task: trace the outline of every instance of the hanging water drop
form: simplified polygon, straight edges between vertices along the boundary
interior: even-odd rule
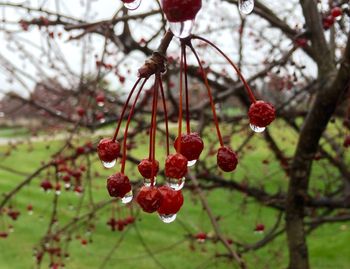
[[[126,194],[121,200],[123,204],[126,204],[131,202],[133,198],[133,194],[132,190]]]
[[[144,179],[144,186],[149,187],[151,187],[152,183],[151,179],[145,178]],[[156,177],[154,177],[153,182],[153,186],[156,185]]]
[[[130,10],[134,10],[137,9],[140,5],[141,4],[141,0],[135,0],[133,1],[127,0],[122,1],[124,2],[125,9],[126,8]]]
[[[101,101],[100,101],[98,103],[97,101],[97,105],[100,107],[103,107],[105,103]]]
[[[240,12],[246,15],[250,14],[253,11],[255,3],[254,4],[254,0],[239,0],[239,8]]]
[[[109,169],[115,166],[116,162],[116,159],[111,162],[102,162],[104,167],[108,169]]]
[[[197,160],[191,160],[193,161],[188,161],[187,166],[189,167],[194,166],[197,162]]]
[[[169,223],[173,222],[176,218],[177,215],[175,214],[167,214],[169,215],[163,214],[159,214],[160,219],[165,223]]]
[[[255,132],[257,133],[261,133],[264,132],[266,128],[264,127],[259,127],[252,124],[250,124],[250,128]]]
[[[180,179],[172,178],[168,178],[168,180],[167,185],[174,190],[177,191],[181,190],[184,186],[185,182],[185,177],[184,177]]]
[[[172,32],[176,37],[181,38],[186,38],[190,36],[192,32],[192,29],[194,24],[194,20],[185,20],[187,21],[179,22],[169,22],[169,25]]]

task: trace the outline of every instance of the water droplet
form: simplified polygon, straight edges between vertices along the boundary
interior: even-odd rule
[[[253,11],[254,7],[255,3],[254,5],[254,0],[239,0],[239,8],[240,12],[246,15],[250,14]]]
[[[124,6],[128,9],[130,10],[134,10],[138,8],[140,5],[141,4],[141,0],[135,0],[133,1],[128,3],[124,2]]]
[[[185,38],[191,35],[193,26],[194,24],[194,20],[187,20],[183,22],[170,22],[169,25],[172,32],[176,37],[181,38]]]
[[[252,124],[250,124],[250,128],[255,132],[257,133],[261,133],[264,132],[266,128],[264,127],[259,127]]]
[[[116,162],[116,159],[111,162],[102,162],[104,167],[108,169],[109,169],[115,166]]]
[[[121,200],[123,204],[126,204],[131,202],[133,198],[133,194],[132,190],[126,194]]]
[[[188,161],[187,166],[189,167],[194,166],[197,162],[197,160],[191,160],[193,161]]]
[[[104,106],[104,102],[97,102],[97,104],[99,107],[103,107]]]
[[[185,177],[181,178],[183,179],[169,178],[168,179],[167,186],[168,184],[168,186],[176,191],[177,191],[181,190],[184,186],[185,182]]]
[[[151,186],[151,179],[144,178],[144,186],[149,187]],[[154,180],[153,185],[156,185],[156,177],[154,177]]]
[[[56,195],[60,195],[61,193],[61,191],[59,190],[57,190],[55,191]]]
[[[65,183],[65,185],[64,185],[66,190],[70,189],[71,185],[70,183]]]
[[[176,219],[177,215],[175,214],[169,214],[167,215],[159,214],[160,219],[165,223],[170,223],[174,221]]]

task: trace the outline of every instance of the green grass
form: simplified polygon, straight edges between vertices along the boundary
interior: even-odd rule
[[[124,239],[112,255],[105,268],[135,268],[150,269],[157,268],[157,264],[140,241],[140,234],[147,246],[154,254],[155,259],[166,268],[182,269],[203,268],[235,268],[235,264],[222,258],[214,259],[213,255],[226,252],[221,244],[207,241],[203,244],[188,241],[187,235],[203,231],[213,236],[214,232],[197,196],[185,190],[185,203],[178,216],[178,220],[171,224],[162,224],[155,214],[149,215],[140,213],[135,226],[129,226]],[[31,184],[23,189],[10,203],[22,212],[18,221],[14,222],[7,217],[0,217],[0,230],[12,224],[15,230],[7,240],[0,239],[0,269],[35,268],[32,256],[34,247],[39,243],[47,228],[52,208],[53,193],[43,193],[38,186],[42,179],[51,176],[44,173],[33,180]],[[276,211],[257,204],[252,198],[248,198],[235,191],[216,190],[205,193],[214,214],[220,218],[220,223],[223,233],[232,240],[252,244],[264,236],[253,232],[256,222],[263,222],[268,230],[273,226],[277,215]],[[121,238],[122,233],[110,231],[106,223],[111,213],[111,206],[99,211],[92,223],[96,227],[90,236],[87,232],[87,225],[77,226],[72,235],[72,240],[69,245],[70,258],[64,261],[69,269],[99,269],[104,259]],[[257,186],[263,182],[266,191],[273,193],[279,190],[286,190],[288,179],[275,160],[273,155],[267,148],[261,136],[256,135],[249,143],[249,148],[240,153],[240,164],[236,172],[224,176],[229,180],[243,181]],[[312,268],[322,269],[327,268],[350,269],[349,243],[350,239],[350,227],[347,223],[325,225],[313,232],[308,238],[309,249]],[[49,160],[49,156],[62,145],[61,141],[37,142],[33,145],[22,144],[8,157],[3,157],[2,153],[7,151],[7,146],[0,147],[0,163],[4,166],[14,168],[23,173],[31,173],[39,166],[41,161]],[[285,268],[288,260],[286,237],[283,235],[267,246],[255,252],[246,253],[244,257],[250,268],[258,269],[271,268]],[[73,193],[63,191],[59,198],[58,216],[59,220],[58,226],[64,226],[77,213],[72,206],[76,207],[80,198]],[[92,183],[93,194],[95,202],[108,200],[105,188],[105,179],[112,171],[102,169],[95,155],[91,157],[92,164],[92,174],[99,172],[101,176],[94,176]],[[281,123],[276,123],[271,129],[275,138],[288,156],[292,156],[296,135],[292,132],[286,133]],[[313,190],[323,189],[327,181],[325,173],[334,173],[325,160],[314,163],[311,186]],[[6,193],[19,183],[24,177],[0,169],[0,193]],[[132,150],[131,155],[141,158],[146,155],[148,142],[145,134],[138,138],[138,148]],[[242,130],[232,140],[232,147],[237,148],[250,131]],[[131,179],[138,181],[139,177],[135,168],[128,165],[127,170]],[[214,164],[215,156],[207,156],[207,149],[203,154],[203,161]],[[91,244],[83,247],[76,235],[92,240]],[[88,196],[86,192],[81,213],[88,212]],[[128,211],[125,206],[118,204],[118,212],[124,217]],[[209,129],[204,143],[209,146],[213,138]],[[25,208],[30,203],[34,208],[34,215],[28,215]],[[89,138],[80,136],[74,143],[82,144]],[[164,144],[158,144],[157,155],[162,156]],[[46,257],[42,268],[47,268],[48,261]],[[262,164],[263,159],[271,160],[269,164]],[[86,159],[80,158],[77,164],[83,163]],[[133,207],[133,213],[137,212],[137,206]],[[235,128],[227,125],[223,130],[230,128]],[[164,160],[159,158],[161,164]]]

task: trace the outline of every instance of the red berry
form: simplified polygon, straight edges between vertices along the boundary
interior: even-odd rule
[[[148,159],[144,159],[139,163],[138,168],[138,170],[143,177],[147,179],[151,179],[155,176],[156,176],[159,170],[159,163],[156,159],[154,162],[153,173],[153,177],[152,174],[152,161]]]
[[[198,160],[201,153],[204,147],[204,145],[203,141],[198,134],[199,133],[192,133],[188,134],[182,134],[181,137],[181,145],[179,145],[180,139],[177,137],[175,141],[174,146],[177,151],[180,149],[179,153],[186,157],[188,161],[197,160]]]
[[[101,161],[109,163],[115,160],[119,156],[120,152],[120,145],[118,141],[114,141],[111,139],[105,138],[100,141],[97,147],[97,151],[100,159]]]
[[[53,187],[50,181],[46,180],[45,180],[43,181],[42,182],[40,186],[43,188],[44,191],[47,191],[53,189]]]
[[[170,215],[175,214],[179,211],[183,204],[184,200],[183,196],[181,191],[176,191],[167,186],[163,186],[159,188],[159,190],[162,196],[162,198],[160,206],[157,210],[159,214],[164,215]]]
[[[105,99],[105,97],[104,93],[100,92],[102,93],[97,94],[96,98],[96,102],[99,103],[104,103]]]
[[[264,232],[265,230],[265,225],[263,224],[257,224],[255,228],[255,231],[258,232]]]
[[[237,156],[235,152],[230,148],[226,146],[220,147],[217,153],[217,163],[218,165],[223,171],[228,172],[234,171],[236,169],[238,162]]]
[[[323,19],[323,28],[326,30],[330,28],[334,23],[335,21],[333,16],[330,15],[324,18]]]
[[[346,148],[350,147],[350,135],[346,136],[346,137],[343,143],[343,146]]]
[[[333,17],[335,18],[341,16],[342,14],[342,9],[339,7],[334,7],[331,11],[332,18]]]
[[[12,210],[12,209],[7,213],[10,218],[15,221],[17,220],[20,214],[20,212],[16,210]]]
[[[303,48],[307,46],[307,42],[309,41],[305,38],[297,38],[295,41],[296,45]]]
[[[76,111],[79,116],[82,117],[85,115],[85,109],[81,107],[77,107]]]
[[[266,102],[262,101],[257,101],[251,104],[248,114],[250,120],[250,124],[251,124],[258,127],[264,127],[268,126],[271,122],[273,122],[276,116],[275,115],[275,108],[270,104]]]
[[[112,197],[116,197],[123,198],[127,193],[131,191],[131,185],[128,177],[125,175],[121,173],[117,173],[117,174],[110,176],[107,180],[107,188],[110,196]]]
[[[190,0],[192,1],[186,0],[162,0],[162,8],[169,22],[182,22],[188,20],[192,20],[194,19],[201,8],[202,4],[202,0]]]
[[[9,234],[6,232],[0,232],[0,238],[7,238]]]
[[[137,0],[120,0],[124,3],[131,3]]]
[[[207,236],[207,234],[202,232],[197,234],[196,233],[195,237],[197,240],[197,241],[202,243],[206,240]]]
[[[151,213],[155,212],[160,206],[162,198],[162,195],[158,189],[159,188],[153,187],[149,187],[143,186],[137,196],[137,201],[141,208],[142,208],[144,212]]]
[[[172,154],[167,157],[165,165],[165,173],[166,177],[179,179],[184,177],[186,175],[187,171],[187,164],[188,160],[182,154],[176,153],[177,154]]]

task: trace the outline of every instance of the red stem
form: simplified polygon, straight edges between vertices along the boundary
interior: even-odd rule
[[[158,80],[159,82],[162,99],[164,114],[165,121],[166,137],[167,156],[168,156],[170,152],[169,139],[168,120],[168,119],[166,103],[163,86],[161,76],[162,75],[158,74]]]
[[[252,91],[247,82],[242,74],[239,69],[227,55],[219,48],[214,44],[208,40],[204,38],[197,36],[193,35],[192,38],[194,39],[198,39],[208,44],[218,51],[230,64],[235,70],[237,74],[241,80],[247,92],[251,102],[253,103],[257,102],[256,101],[255,97]]]
[[[187,66],[186,47],[184,43],[182,43],[183,50],[184,64],[185,82],[185,89],[186,107],[186,126],[187,134],[190,134],[191,130],[190,129],[190,124],[189,107],[189,99],[188,84],[187,67]]]
[[[212,94],[211,93],[211,89],[209,85],[206,73],[202,65],[198,55],[193,47],[191,43],[188,44],[188,45],[192,51],[196,58],[201,70],[202,75],[204,80],[211,106],[213,116],[217,132],[217,135],[221,146],[223,146],[224,145],[220,130],[216,112],[215,105]]]
[[[183,46],[181,46],[181,50],[180,69],[180,79],[179,98],[179,108],[178,125],[178,136],[179,142],[176,149],[179,154],[181,151],[181,143],[182,125],[182,117],[183,113],[182,112],[183,106],[182,102],[183,86],[183,69],[184,51]]]
[[[152,161],[151,182],[151,186],[154,186],[154,182],[155,158],[155,152],[156,134],[156,125],[157,116],[158,98],[158,92],[159,84],[157,78],[157,76],[155,76],[154,95],[155,102],[154,103],[153,113],[154,117],[153,124],[153,128],[152,147]]]
[[[133,113],[137,102],[141,92],[144,86],[148,79],[147,77],[143,82],[136,96],[133,104],[130,110],[124,133],[123,146],[123,151],[122,164],[121,173],[125,174],[124,173],[125,169],[126,155],[127,150],[126,147],[127,138],[128,130]]]
[[[118,125],[114,134],[112,141],[114,142],[116,139],[118,135],[123,118],[131,98],[135,90],[141,79],[142,78],[139,78],[134,85],[128,96],[128,97],[123,107],[121,115],[118,121]]]

